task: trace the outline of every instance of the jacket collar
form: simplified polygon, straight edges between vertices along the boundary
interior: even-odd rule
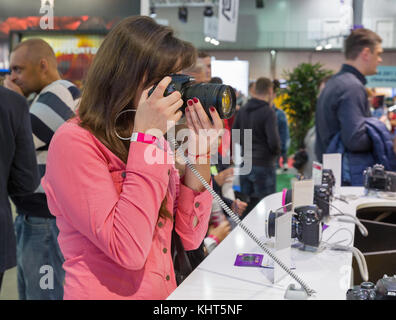
[[[354,67],[348,64],[343,64],[340,72],[342,73],[347,72],[354,74],[359,80],[363,85],[366,85],[367,81],[364,75]]]

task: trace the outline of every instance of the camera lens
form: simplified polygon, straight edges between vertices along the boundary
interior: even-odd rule
[[[215,107],[221,119],[227,119],[232,117],[236,108],[236,94],[234,89],[230,86],[221,84],[207,83],[193,83],[194,79],[189,76],[181,74],[171,75],[172,81],[168,86],[164,92],[165,97],[175,91],[179,91],[182,95],[184,103],[180,110],[184,112],[184,111],[187,106],[187,102],[189,99],[198,98],[210,119],[211,117],[209,110],[211,106]],[[150,96],[156,87],[156,85],[149,91],[148,95]]]
[[[234,89],[229,86],[220,84],[202,83],[197,84],[193,84],[185,88],[183,93],[182,93],[184,101],[197,97],[200,101],[207,114],[210,116],[209,109],[211,106],[215,107],[219,114],[220,118],[225,119],[231,118],[235,111],[236,103],[236,97]]]
[[[222,104],[221,102],[222,112],[225,116],[226,115],[230,114],[232,110],[232,99],[231,97],[232,95],[229,87],[226,87],[222,95]]]
[[[266,220],[265,232],[267,238],[275,237],[275,219],[281,216],[285,214],[282,212],[276,212],[270,211]],[[291,231],[291,238],[296,238],[297,236],[298,227],[299,223],[297,219],[293,216],[292,218]]]

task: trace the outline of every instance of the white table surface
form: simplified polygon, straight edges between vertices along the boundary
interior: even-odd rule
[[[286,276],[278,283],[272,284],[273,270],[264,268],[234,266],[237,253],[251,253],[264,254],[263,250],[239,227],[236,227],[219,245],[184,281],[167,299],[172,300],[207,300],[216,299],[221,300],[284,299],[285,290],[290,283],[297,283],[290,276]],[[346,292],[351,284],[352,272],[359,272],[359,270],[352,271],[352,254],[348,252],[325,250],[318,252],[307,252],[292,248],[291,255],[296,267],[295,272],[308,286],[316,291],[316,295],[308,299],[321,299],[342,300],[346,299]],[[364,196],[364,189],[360,187],[342,187],[337,195],[351,196],[347,203],[336,199],[331,203],[343,212],[356,215],[356,210],[367,207],[384,206],[396,207],[396,201]],[[275,210],[281,206],[282,193],[278,192],[263,199],[248,215],[242,222],[261,239],[265,239],[265,223],[266,215],[271,209]],[[329,227],[323,232],[322,240],[325,241],[340,228],[347,228],[350,232],[343,230],[334,235],[329,242],[334,242],[345,239],[349,239],[342,244],[354,243],[351,238],[354,234],[355,224],[340,222],[332,219],[327,223]],[[338,213],[336,209],[330,208],[330,215]]]

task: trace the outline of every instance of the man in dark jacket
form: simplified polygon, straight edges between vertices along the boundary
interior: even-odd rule
[[[382,40],[377,34],[367,29],[355,29],[348,37],[345,42],[345,54],[346,60],[341,69],[338,73],[328,80],[325,87],[320,95],[317,103],[316,116],[316,141],[315,150],[318,160],[322,162],[322,157],[333,137],[339,132],[342,142],[348,152],[357,153],[372,151],[372,143],[365,126],[365,119],[371,116],[367,95],[365,88],[366,80],[365,76],[376,74],[376,69],[378,65],[382,60],[380,55],[383,51],[381,44]]]
[[[18,94],[11,91],[0,86],[0,195],[0,290],[4,271],[16,266],[16,243],[13,223],[10,204],[8,198],[10,196],[19,196],[33,192],[39,186],[39,173],[37,167],[36,157],[32,134],[29,110],[26,99]]]
[[[273,86],[272,81],[266,78],[258,78],[255,84],[253,96],[239,112],[234,123],[233,129],[240,129],[241,135],[241,141],[244,162],[251,161],[252,169],[249,174],[240,176],[241,192],[251,197],[261,199],[266,196],[276,192],[276,160],[280,153],[280,142],[275,111],[271,108],[273,97]],[[244,134],[245,129],[251,129],[252,137],[252,149],[248,150],[244,144],[245,139]]]

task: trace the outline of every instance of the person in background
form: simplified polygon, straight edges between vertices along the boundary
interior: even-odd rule
[[[381,55],[383,51],[381,44],[382,40],[375,32],[367,29],[354,29],[345,41],[345,56],[346,60],[339,72],[328,80],[325,87],[319,97],[316,110],[316,140],[315,151],[318,158],[322,163],[323,153],[342,153],[342,185],[362,186],[364,182],[363,172],[367,168],[377,163],[385,165],[385,170],[396,170],[396,157],[391,147],[392,141],[389,131],[383,123],[377,119],[372,117],[365,87],[367,81],[365,76],[376,74],[378,64],[382,62]]]
[[[171,81],[170,75],[186,69],[196,62],[196,49],[189,43],[174,37],[172,28],[157,24],[152,18],[144,16],[134,16],[123,19],[107,35],[101,45],[89,70],[77,116],[62,126],[56,133],[49,149],[46,173],[42,181],[51,213],[56,216],[59,229],[59,243],[65,258],[64,268],[66,273],[63,299],[166,299],[177,286],[172,256],[171,243],[173,229],[178,234],[185,250],[194,250],[201,244],[207,231],[212,201],[212,197],[188,166],[184,170],[184,176],[180,177],[174,163],[174,152],[164,136],[168,129],[181,119],[183,100],[180,92],[175,91],[164,97],[164,93]],[[212,143],[216,142],[222,130],[222,122],[215,108],[210,106],[211,122],[198,99],[188,99],[185,114],[188,130],[188,144],[187,155],[195,164],[196,169],[207,182],[211,184],[210,165],[208,159]],[[201,135],[203,129],[210,131],[211,135]]]
[[[210,79],[209,83],[218,84],[223,84],[223,80],[219,77],[214,77]]]
[[[371,117],[370,108],[365,87],[367,81],[365,77],[376,73],[378,64],[382,61],[381,56],[383,50],[381,44],[382,40],[377,34],[370,30],[366,29],[357,29],[352,31],[345,42],[345,56],[346,60],[339,72],[328,80],[325,87],[318,98],[315,120],[316,126],[316,141],[315,150],[318,160],[322,163],[322,157],[334,136],[340,131],[342,141],[346,149],[351,152],[370,152],[372,149],[372,143],[365,126],[365,118]]]
[[[277,124],[276,114],[272,107],[273,91],[273,82],[267,78],[262,77],[257,80],[254,87],[253,98],[249,100],[245,106],[240,109],[234,122],[233,129],[239,129],[241,134],[240,138],[243,154],[243,161],[251,161],[252,165],[252,169],[249,174],[240,176],[240,180],[241,192],[251,198],[261,199],[268,195],[276,192],[276,160],[280,153],[280,139]],[[247,150],[244,146],[244,129],[252,129],[252,150]]]
[[[202,62],[198,62],[198,61],[191,66],[192,67],[187,68],[184,70],[182,70],[182,73],[190,76],[194,78],[195,81],[193,82],[197,83],[201,83],[206,82],[206,67]]]
[[[278,130],[281,143],[281,153],[280,155],[282,158],[282,167],[285,172],[288,168],[288,150],[290,143],[290,137],[288,123],[287,118],[285,113],[282,109],[278,108],[273,104],[273,108],[276,114],[277,118]],[[274,88],[273,88],[275,97],[280,89],[280,83],[276,78],[273,82]],[[281,166],[280,165],[280,156],[277,160],[277,167]]]
[[[374,89],[366,88],[366,91],[368,98],[370,109],[372,116],[378,119],[386,125],[387,129],[391,132],[393,131],[392,129],[392,125],[390,120],[390,116],[388,110],[388,108],[385,103],[384,96],[385,95],[375,95],[376,90]]]
[[[294,164],[293,164],[302,176],[306,179],[312,179],[312,174],[313,162],[318,161],[316,156],[315,151],[316,129],[314,124],[307,132],[304,138],[304,149],[297,152],[294,157]],[[331,78],[331,75],[328,75],[321,80],[319,84],[318,91],[318,98],[325,87],[327,81]],[[298,159],[300,159],[301,167],[298,164]]]
[[[45,175],[48,149],[55,131],[66,121],[74,115],[74,111],[78,104],[80,92],[76,86],[70,82],[62,79],[57,69],[57,61],[53,50],[44,40],[36,38],[21,42],[12,50],[10,58],[10,66],[11,74],[6,76],[4,86],[26,97],[33,93],[37,94],[30,107],[30,116],[39,172],[41,177]],[[15,225],[17,241],[17,259],[18,291],[20,300],[58,300],[63,298],[63,291],[64,271],[62,267],[64,259],[59,247],[57,239],[59,231],[57,227],[55,218],[51,215],[47,203],[47,198],[41,185],[32,194],[16,195],[11,197],[16,207],[18,214],[15,221]],[[43,274],[42,266],[49,266],[53,275],[53,289],[40,285]]]
[[[203,82],[207,82],[206,83],[210,82],[212,76],[211,67],[211,57],[208,53],[203,51],[199,51],[198,54],[198,63],[200,63],[204,65],[205,67],[205,77]]]
[[[16,241],[10,204],[8,198],[10,196],[21,196],[34,192],[39,184],[39,175],[34,147],[28,106],[25,99],[18,94],[0,86],[0,144],[1,148],[0,157],[0,291],[1,289],[3,275],[6,270],[16,266]]]

